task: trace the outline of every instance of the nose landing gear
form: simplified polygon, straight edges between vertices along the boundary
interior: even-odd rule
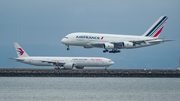
[[[70,49],[68,44],[67,47],[68,52]]]

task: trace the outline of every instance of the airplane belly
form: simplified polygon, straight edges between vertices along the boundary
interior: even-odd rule
[[[70,44],[70,45],[79,46],[86,46],[88,44],[86,42],[82,41],[75,41]]]

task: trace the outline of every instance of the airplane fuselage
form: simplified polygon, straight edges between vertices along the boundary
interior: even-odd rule
[[[63,68],[66,69],[73,69],[73,67],[76,67],[78,69],[83,69],[85,67],[106,67],[106,69],[111,65],[115,64],[114,63],[111,59],[100,57],[32,57],[27,54],[19,45],[19,44],[15,42],[14,44],[16,52],[18,56],[18,58],[9,58],[14,60],[16,61],[32,65],[39,66],[55,66],[59,68],[57,69],[61,69],[61,66],[65,67]]]
[[[149,46],[162,43],[162,40],[160,39],[155,38],[151,37],[138,36],[130,35],[123,35],[107,34],[90,33],[84,33],[80,32],[82,33],[72,33],[68,35],[60,41],[63,41],[61,42],[67,45],[80,46],[84,46],[86,48],[94,48],[92,47],[101,48],[105,48],[102,46],[103,47],[97,46],[98,47],[91,45],[94,43],[108,43],[125,42],[138,41],[149,40],[147,41],[146,42],[134,45],[131,45],[127,47],[123,47],[123,45],[115,48],[120,49],[126,49],[137,48],[142,47]],[[158,41],[155,43],[151,43],[152,39],[154,41]]]
[[[69,64],[73,64],[75,68],[76,66],[77,68],[92,67],[107,67],[115,63],[109,59],[105,58],[97,57],[24,57],[20,58],[15,58],[14,60],[24,63],[37,66],[52,66],[56,65],[52,62],[56,61],[57,63],[61,63],[58,65],[63,66],[68,63]]]
[[[158,37],[160,34],[163,28],[165,23],[168,18],[167,16],[161,16],[144,34],[140,36],[128,35],[109,34],[91,33],[77,32],[79,33],[72,33],[66,36],[60,41],[64,44],[68,46],[67,50],[69,50],[69,45],[78,46],[82,46],[85,48],[94,48],[92,47],[99,48],[104,48],[103,52],[116,53],[120,52],[119,48],[120,49],[130,49],[144,47],[158,44],[162,43],[166,41],[170,41],[171,40],[158,39]],[[109,49],[112,49],[110,52]]]

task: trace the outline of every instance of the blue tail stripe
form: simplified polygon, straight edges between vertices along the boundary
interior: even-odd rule
[[[154,30],[155,31],[151,33],[152,34],[148,36],[152,36],[154,33],[155,32],[157,31],[157,30],[162,28],[161,24],[162,26],[166,20],[165,20]]]
[[[145,36],[149,36],[152,32],[152,30],[153,32],[155,28],[163,21],[164,21],[165,18],[167,18],[167,16],[164,16],[164,17],[153,29]]]

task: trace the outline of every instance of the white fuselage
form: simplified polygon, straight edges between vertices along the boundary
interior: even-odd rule
[[[61,66],[65,66],[63,65],[71,63],[74,64],[74,67],[107,67],[115,63],[111,60],[106,58],[96,57],[23,57],[21,58],[15,58],[14,60],[24,63],[32,65],[41,66],[53,66],[56,64],[52,63],[55,61],[59,63],[60,65]]]
[[[16,52],[18,56],[18,58],[10,58],[16,61],[32,65],[39,66],[55,66],[59,68],[57,69],[61,69],[61,65],[62,66],[66,69],[73,69],[73,67],[76,67],[78,69],[83,69],[85,67],[106,67],[107,70],[107,67],[115,63],[111,60],[106,58],[98,57],[32,57],[27,54],[20,46],[19,44],[15,42],[14,44]]]
[[[168,18],[167,16],[161,16],[144,34],[140,36],[128,35],[122,35],[108,34],[92,33],[88,33],[82,32],[72,33],[66,36],[60,41],[64,44],[68,46],[67,50],[69,50],[69,45],[79,46],[83,46],[85,48],[94,48],[92,47],[99,48],[104,48],[103,52],[116,53],[120,52],[121,51],[117,49],[128,49],[144,47],[159,44],[168,41],[172,41],[170,40],[158,39],[158,37],[164,27],[165,23]],[[110,52],[109,49],[112,49]]]
[[[80,46],[84,46],[86,48],[91,48],[95,47],[98,48],[102,48],[104,47],[100,47],[92,46],[93,43],[108,43],[123,42],[138,41],[149,40],[144,43],[138,44],[137,44],[133,46],[125,47],[117,48],[120,49],[126,49],[137,48],[142,47],[149,46],[161,43],[163,42],[159,42],[163,40],[159,39],[151,37],[138,36],[128,35],[123,35],[107,34],[91,33],[84,33],[80,32],[82,33],[72,33],[68,35],[60,41],[64,44],[69,45]],[[159,41],[155,43],[149,43],[153,41]]]

